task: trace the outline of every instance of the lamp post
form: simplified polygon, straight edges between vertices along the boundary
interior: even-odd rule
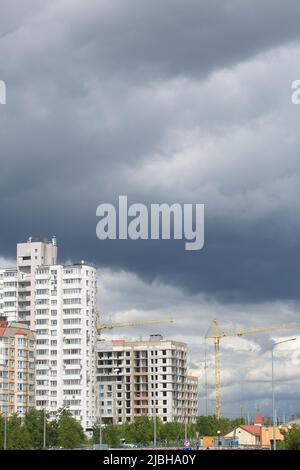
[[[116,395],[116,381],[114,381],[114,386],[112,392],[113,402],[113,406],[112,411],[113,409],[113,416],[112,421],[113,425],[115,421],[116,420],[117,423],[117,416],[116,417],[114,416],[118,414],[116,412],[117,405],[116,407],[116,403],[117,402]],[[120,375],[121,371],[120,367],[113,370],[114,375],[115,374]]]
[[[6,410],[4,417],[4,450],[7,450],[7,412]]]
[[[219,430],[217,431],[218,439],[218,448],[220,448],[221,444],[220,437],[221,431]]]
[[[46,449],[47,431],[47,410],[46,408],[48,403],[49,406],[49,392],[48,390],[46,397],[46,404],[43,411],[44,411],[43,416],[43,449]],[[52,369],[51,365],[49,365],[48,374],[48,385],[50,385],[51,375]]]
[[[156,412],[156,391],[152,391],[152,401],[153,409],[152,407],[153,425],[153,448],[156,448],[157,444],[157,431]]]
[[[151,411],[153,422],[153,448],[156,448],[157,444],[157,432],[156,411],[156,404],[157,406],[156,399],[157,397],[154,376],[151,376],[151,390],[149,390],[150,396],[150,405],[152,405]],[[155,347],[154,347],[150,349],[152,350],[151,354],[154,354]],[[151,360],[151,365],[153,365],[154,361],[152,357]]]
[[[290,425],[287,426],[287,428],[284,428],[284,427],[280,425],[279,428],[281,434],[282,434],[284,438],[283,445],[285,450],[285,442],[286,434],[290,433],[289,432],[292,428],[292,426]]]
[[[185,441],[189,440],[188,439],[188,431],[187,420],[187,416],[185,416]]]
[[[272,410],[273,430],[273,450],[276,450],[276,422],[274,422],[278,420],[276,419],[275,398],[274,377],[274,350],[277,345],[296,340],[296,338],[291,338],[289,339],[277,342],[273,344],[271,353],[272,365]]]
[[[43,425],[43,448],[46,449],[46,426],[47,422],[46,417],[46,408],[44,408]]]
[[[102,418],[101,401],[101,385],[99,382],[99,411],[98,409],[99,417],[99,448],[101,451],[102,447]]]

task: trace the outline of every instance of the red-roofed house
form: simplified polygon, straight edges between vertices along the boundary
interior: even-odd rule
[[[260,446],[261,427],[258,425],[240,425],[231,432],[224,436],[224,440],[233,440],[238,442],[240,446]]]
[[[234,441],[238,441],[238,445],[244,447],[256,447],[271,448],[273,440],[273,428],[271,427],[264,426],[260,424],[256,424],[252,425],[241,425],[236,428],[231,432],[224,436],[224,439],[228,442]],[[282,441],[284,437],[278,426],[275,430],[276,434],[276,441]]]

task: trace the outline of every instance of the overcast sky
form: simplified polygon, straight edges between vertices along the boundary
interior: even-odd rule
[[[300,5],[298,0],[226,0],[79,0],[29,0],[25,2],[0,0],[0,78],[7,84],[7,105],[0,105],[0,221],[0,265],[13,263],[16,241],[28,238],[57,236],[62,262],[86,259],[99,267],[99,305],[105,319],[114,321],[173,316],[175,324],[112,333],[128,337],[162,331],[166,337],[188,341],[190,348],[190,367],[199,375],[203,397],[204,344],[203,337],[213,318],[217,317],[224,329],[299,320],[299,286],[300,106],[291,104],[291,82],[300,78]],[[300,331],[282,331],[222,341],[222,373],[225,413],[235,415],[260,408],[263,413],[270,414],[270,346],[275,339],[299,335],[298,341],[279,348],[276,369],[278,381],[278,412],[282,414],[300,410],[300,365],[292,364],[292,351],[300,347]],[[121,194],[128,195],[129,202],[205,203],[205,245],[202,251],[185,252],[183,243],[167,241],[99,241],[96,237],[96,207],[103,202],[116,203]],[[212,387],[212,346],[208,344],[209,383]],[[213,391],[210,387],[209,408],[213,411]]]

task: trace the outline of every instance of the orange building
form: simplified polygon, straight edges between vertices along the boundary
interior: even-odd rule
[[[262,426],[261,429],[260,445],[264,448],[271,448],[273,445],[273,428],[272,426],[266,427],[268,426]],[[276,440],[277,442],[285,440],[284,439],[284,433],[289,429],[286,427],[279,428],[278,425],[275,429],[275,434]]]
[[[211,436],[204,436],[203,439],[203,447],[204,449],[210,447],[214,447],[215,443],[215,437]]]

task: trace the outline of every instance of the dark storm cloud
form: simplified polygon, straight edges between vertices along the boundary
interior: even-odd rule
[[[296,76],[285,72],[297,62],[289,58],[298,46],[300,5],[297,1],[279,2],[274,1],[224,2],[175,1],[158,2],[124,1],[117,2],[75,1],[38,2],[29,2],[28,11],[16,1],[1,7],[0,33],[1,79],[7,80],[8,104],[0,109],[0,139],[1,167],[0,178],[1,256],[13,256],[15,242],[29,235],[37,236],[58,235],[63,259],[85,258],[100,265],[130,270],[147,280],[159,278],[194,292],[202,291],[226,300],[290,298],[299,298],[297,253],[299,233],[297,195],[299,165],[296,160],[299,141],[295,136],[297,118],[295,110],[289,111],[289,82]],[[131,202],[204,202],[206,206],[206,242],[204,250],[198,253],[186,253],[182,243],[156,242],[99,242],[95,235],[97,205],[102,202],[116,202],[119,194],[128,194]],[[287,53],[269,52],[273,48],[285,48]]]
[[[24,67],[19,80],[23,79],[25,75],[30,76],[32,81],[34,73],[56,72],[56,80],[60,79],[68,83],[70,92],[75,91],[74,85],[80,77],[88,77],[90,73],[112,78],[130,76],[131,80],[134,76],[147,81],[168,76],[198,76],[248,59],[259,52],[282,45],[299,37],[299,26],[300,6],[298,0],[288,0],[282,9],[282,2],[274,0],[240,2],[236,0],[224,2],[220,0],[164,0],[156,3],[138,0],[126,0],[113,2],[90,0],[86,2],[65,0],[52,2],[39,2],[31,0],[25,4],[13,1],[1,8],[0,31],[5,50],[12,49]],[[8,72],[15,59],[6,57]],[[75,66],[72,75],[68,75],[70,65]]]

